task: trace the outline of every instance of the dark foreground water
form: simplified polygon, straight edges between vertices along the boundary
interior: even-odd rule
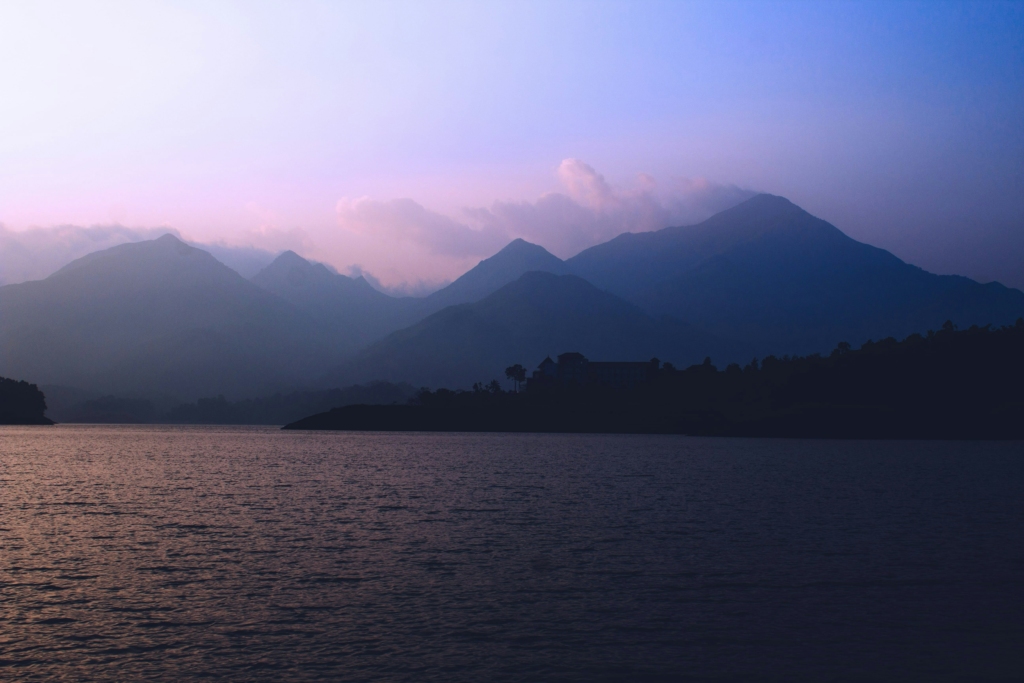
[[[233,680],[501,681],[612,680],[1022,680],[1024,671],[1024,443],[857,442],[707,439],[634,436],[298,433],[259,428],[58,427],[0,429],[0,680],[182,680],[211,677]]]

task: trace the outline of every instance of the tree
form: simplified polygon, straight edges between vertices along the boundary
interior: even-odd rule
[[[520,364],[516,364],[505,369],[506,378],[513,380],[515,391],[519,392],[520,384],[526,380],[526,369]]]
[[[851,345],[847,342],[843,341],[838,344],[836,348],[832,351],[831,355],[834,357],[848,354],[851,350]]]

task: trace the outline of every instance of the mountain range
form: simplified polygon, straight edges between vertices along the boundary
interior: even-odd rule
[[[394,333],[361,352],[330,374],[328,383],[340,385],[366,381],[370,377],[391,381],[406,381],[418,386],[465,386],[503,376],[500,370],[516,362],[531,368],[548,355],[571,349],[595,359],[647,360],[653,357],[675,359],[688,364],[715,352],[736,353],[738,347],[674,319],[654,319],[638,307],[597,288],[576,275],[530,271],[478,301],[446,307],[414,325]]]
[[[938,328],[947,319],[961,326],[1011,323],[1020,315],[1024,294],[996,283],[981,284],[964,277],[934,275],[902,261],[889,252],[851,239],[837,228],[780,197],[762,193],[699,224],[645,233],[628,233],[584,251],[566,262],[572,272],[656,315],[674,316],[724,338],[748,341],[761,354],[803,354],[830,350],[839,340],[855,343]]]
[[[80,258],[45,279],[0,287],[0,376],[31,377],[39,385],[60,385],[118,394],[174,394],[186,397],[225,391],[242,394],[259,394],[294,385],[296,381],[313,375],[324,359],[337,357],[329,334],[306,312],[248,281],[204,251],[187,245],[170,234],[155,240],[121,245]]]
[[[332,271],[323,264],[310,262],[291,251],[286,251],[252,278],[252,283],[299,308],[331,332],[335,344],[344,351],[352,351],[390,332],[410,324],[420,318],[416,312],[423,302],[416,299],[391,297],[375,289],[362,277],[350,278]]]
[[[249,281],[205,252],[168,235],[152,241],[126,244],[82,257],[43,280],[0,287],[0,374],[36,383],[133,396],[172,395],[188,400],[221,393],[238,399],[286,389],[327,387],[378,380],[457,388],[499,377],[507,365],[535,366],[543,357],[574,349],[595,360],[646,360],[654,356],[682,367],[710,355],[716,362],[746,361],[755,356],[826,352],[842,341],[856,343],[939,328],[948,319],[961,326],[1009,323],[1024,315],[1024,293],[1001,285],[927,273],[878,248],[858,242],[782,198],[761,194],[696,225],[622,235],[563,261],[536,245],[517,239],[443,289],[423,298],[387,296],[366,283],[285,251]]]
[[[389,296],[375,289],[362,277],[351,278],[338,274],[322,264],[307,261],[291,251],[286,251],[252,278],[252,282],[301,308],[334,329],[340,343],[352,348],[383,337],[389,333],[408,326],[449,306],[478,301],[529,272],[536,271],[566,274],[570,271],[564,262],[537,245],[516,238],[496,255],[483,261],[446,287],[423,298]]]

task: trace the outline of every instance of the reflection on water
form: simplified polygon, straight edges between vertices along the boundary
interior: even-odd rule
[[[1010,679],[1024,675],[1024,448],[1021,443],[815,442],[632,436],[295,433],[262,428],[61,427],[0,429],[0,679],[176,680],[205,676],[242,680],[464,680],[907,679]]]

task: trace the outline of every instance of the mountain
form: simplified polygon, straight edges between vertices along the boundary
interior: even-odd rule
[[[391,297],[373,288],[363,277],[351,278],[333,272],[322,264],[310,262],[291,251],[286,251],[252,278],[253,283],[303,309],[318,320],[327,324],[339,344],[352,349],[364,345],[423,317],[419,310],[423,302],[413,299]]]
[[[446,287],[424,298],[424,311],[434,312],[447,306],[478,301],[510,283],[515,281],[528,272],[536,271],[557,274],[568,274],[569,270],[564,262],[540,246],[516,238],[492,257],[482,260],[479,264]]]
[[[861,342],[939,328],[948,319],[961,326],[1010,323],[1024,315],[1024,292],[953,276],[937,276],[905,263],[888,252],[856,241],[780,197],[761,194],[698,225],[620,236],[563,262],[540,247],[517,239],[439,292],[422,299],[389,297],[359,278],[348,278],[286,251],[249,281],[206,252],[167,235],[156,240],[126,244],[81,257],[44,280],[0,287],[0,374],[42,385],[85,390],[95,399],[111,396],[164,402],[223,394],[232,400],[287,391],[382,380],[439,386],[465,386],[503,376],[503,368],[518,362],[531,369],[546,355],[578,350],[593,360],[646,360],[653,356],[683,366],[709,355],[720,364],[768,354],[802,354],[831,350],[839,341]]]
[[[322,264],[311,262],[288,250],[252,278],[252,282],[305,310],[318,320],[327,323],[338,340],[347,350],[362,346],[419,321],[431,314],[453,305],[478,301],[531,270],[563,274],[568,272],[565,263],[541,247],[517,238],[493,256],[484,260],[446,287],[424,298],[392,297],[375,289],[362,277],[350,278],[332,271]]]
[[[328,381],[344,383],[374,379],[389,381],[396,377],[419,386],[467,387],[476,382],[504,378],[504,368],[519,362],[531,370],[546,356],[577,350],[592,360],[620,360],[643,361],[656,357],[682,365],[697,362],[714,349],[735,353],[735,347],[677,321],[652,318],[637,307],[598,289],[577,276],[530,272],[477,302],[447,307],[411,327],[399,331],[374,344],[335,371]]]
[[[212,255],[219,261],[237,272],[245,278],[250,279],[274,260],[274,254],[268,251],[254,247],[234,246],[218,243],[185,242],[189,245],[205,251]]]
[[[749,342],[759,355],[824,352],[843,340],[858,344],[866,340],[896,337],[938,328],[948,319],[961,326],[1010,323],[1024,313],[1024,293],[995,283],[981,284],[959,276],[937,276],[902,261],[889,252],[853,240],[832,225],[807,213],[784,198],[761,194],[694,226],[674,227],[648,233],[625,234],[584,251],[566,262],[571,272],[639,306],[651,314],[675,316],[719,337]]]
[[[170,234],[156,240],[126,244],[82,257],[43,280],[0,287],[0,375],[23,377],[38,384],[56,384],[107,393],[135,394],[172,393],[187,398],[213,394],[252,395],[292,387],[331,359],[341,357],[328,335],[308,313],[249,282],[205,251],[188,246]]]

